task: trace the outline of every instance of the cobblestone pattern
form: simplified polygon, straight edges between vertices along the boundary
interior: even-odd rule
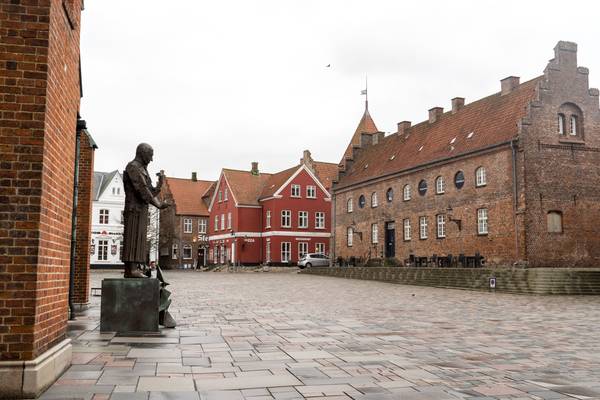
[[[70,334],[74,341],[73,366],[43,395],[42,399],[249,399],[344,399],[367,400],[407,399],[413,400],[454,399],[486,400],[497,399],[600,399],[600,347],[596,329],[600,321],[600,315],[597,311],[598,297],[543,297],[488,293],[398,285],[372,281],[346,280],[289,273],[239,273],[169,272],[166,277],[171,281],[174,301],[171,308],[180,326],[154,336],[122,337],[98,331],[99,297],[92,297],[92,308],[70,325]],[[117,275],[92,271],[92,287],[100,287],[100,278]]]

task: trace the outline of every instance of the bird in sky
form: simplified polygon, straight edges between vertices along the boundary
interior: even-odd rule
[[[331,66],[331,64],[329,64],[325,66],[327,67],[325,68],[330,68]]]

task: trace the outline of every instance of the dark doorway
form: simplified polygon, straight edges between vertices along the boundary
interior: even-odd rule
[[[205,249],[201,247],[202,248],[198,248],[198,252],[197,265],[198,268],[207,266],[206,265],[205,253]]]
[[[385,257],[388,258],[395,257],[395,221],[390,221],[385,223]]]

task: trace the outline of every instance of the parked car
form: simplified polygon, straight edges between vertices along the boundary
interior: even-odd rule
[[[330,262],[329,257],[323,254],[317,253],[307,253],[299,260],[298,265],[300,269],[309,268],[313,266],[329,266]]]

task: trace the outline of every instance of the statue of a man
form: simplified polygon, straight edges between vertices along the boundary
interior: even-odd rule
[[[153,186],[146,167],[153,159],[153,148],[148,144],[142,143],[137,146],[135,159],[127,164],[123,176],[125,195],[124,224],[124,240],[122,261],[124,262],[124,277],[129,278],[144,278],[141,268],[146,264],[148,253],[147,235],[148,223],[148,205],[150,204],[160,209],[168,207],[169,203],[161,201],[158,197],[164,180],[164,174],[160,172],[157,187]]]

